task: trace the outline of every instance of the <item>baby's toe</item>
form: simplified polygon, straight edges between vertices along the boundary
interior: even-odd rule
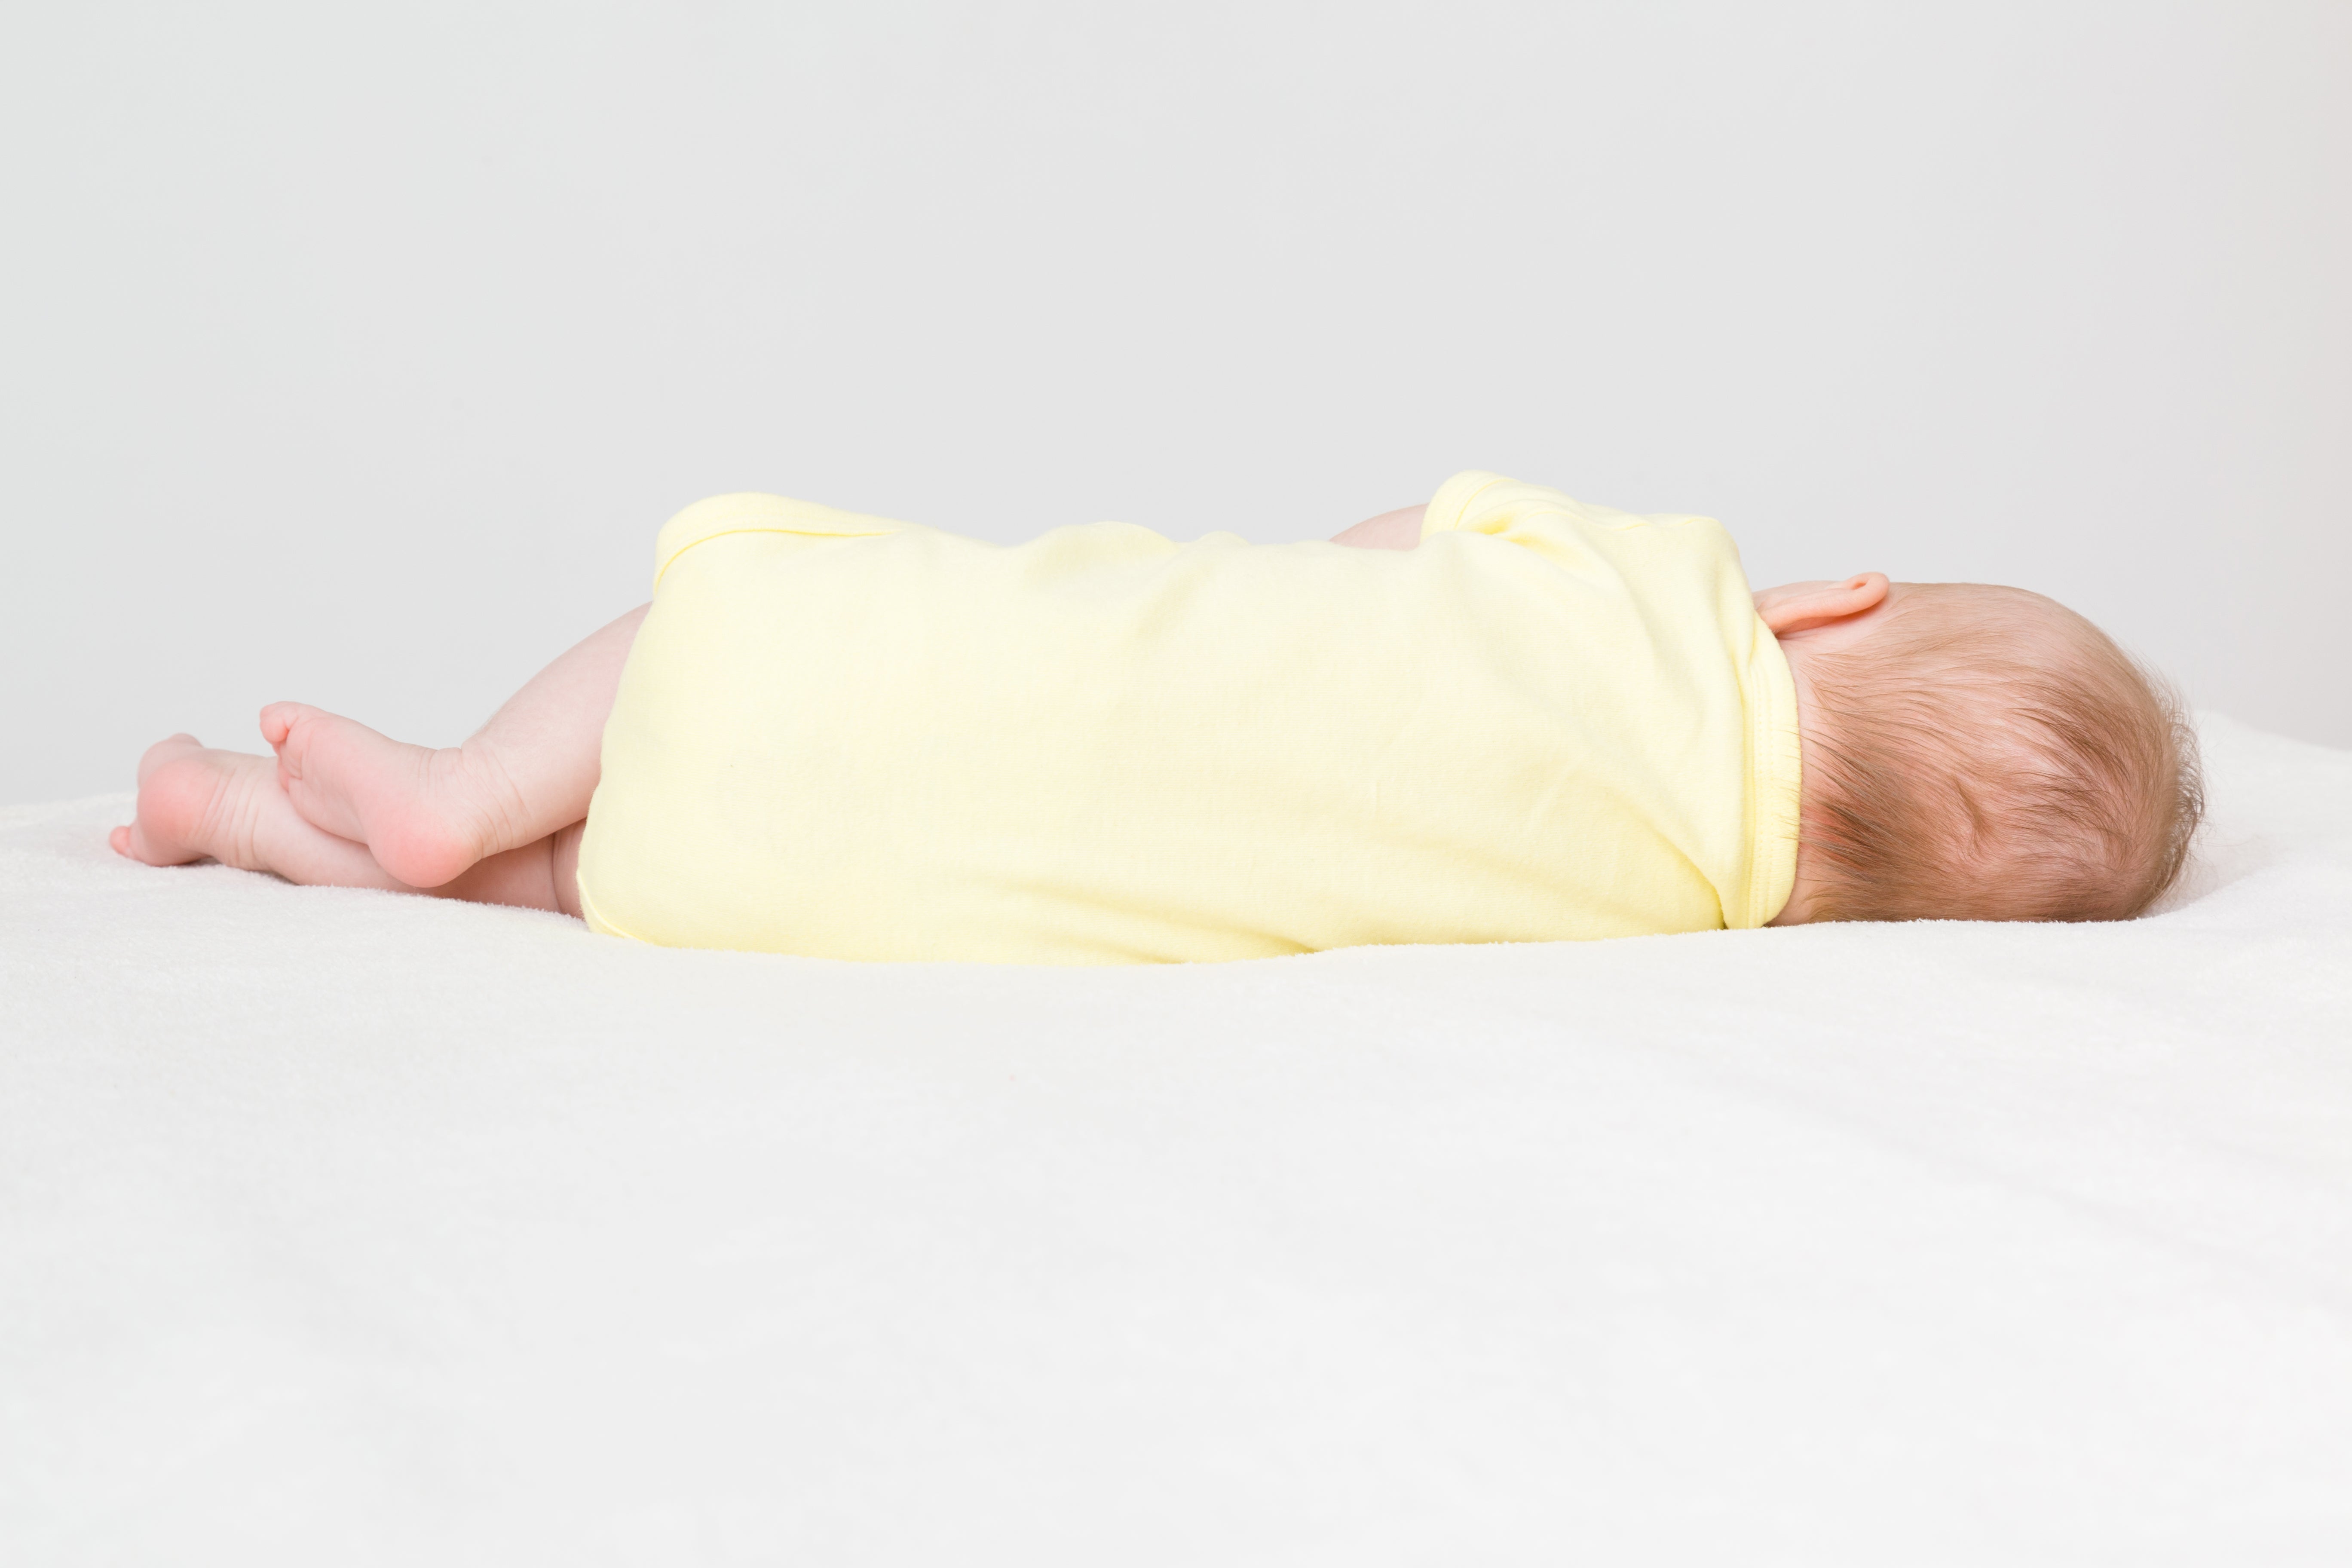
[[[259,713],[259,727],[264,739],[275,750],[281,752],[296,725],[306,716],[315,710],[303,704],[281,701],[267,705]]]

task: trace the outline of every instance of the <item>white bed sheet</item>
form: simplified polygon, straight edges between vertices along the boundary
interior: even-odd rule
[[[279,883],[217,868],[144,871],[105,849],[122,797],[0,813],[0,1560],[14,1563],[1188,1562],[2347,1563],[2352,1541],[2352,757],[2208,721],[2214,822],[2190,898],[2131,926],[1814,928],[1558,946],[1370,950],[1222,966],[1087,972],[871,966],[633,947],[551,917]]]

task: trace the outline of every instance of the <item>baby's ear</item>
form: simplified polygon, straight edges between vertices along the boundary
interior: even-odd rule
[[[1810,582],[1787,584],[1758,591],[1754,595],[1758,614],[1777,637],[1847,620],[1875,608],[1887,598],[1891,584],[1885,575],[1876,572],[1859,574],[1836,582]]]

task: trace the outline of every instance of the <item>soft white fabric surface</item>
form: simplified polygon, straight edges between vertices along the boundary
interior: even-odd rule
[[[121,796],[0,815],[0,1559],[13,1563],[1088,1562],[2345,1563],[2352,1542],[2352,757],[2208,722],[2216,822],[2194,898],[2129,927],[1823,927],[1527,948],[1373,950],[1201,968],[1115,971],[889,968],[632,947],[558,918],[120,862],[101,841]]]

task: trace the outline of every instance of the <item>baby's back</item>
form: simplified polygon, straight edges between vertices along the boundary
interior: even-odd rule
[[[1121,523],[1064,528],[1013,549],[772,497],[726,496],[688,510],[663,530],[658,584],[610,720],[579,873],[583,907],[596,927],[659,942],[858,958],[1091,963],[1244,958],[1373,942],[1554,940],[1763,923],[1787,896],[1797,802],[1793,689],[1721,530],[1708,520],[1627,518],[1486,475],[1462,475],[1440,491],[1416,551],[1358,551],[1319,542],[1257,547],[1219,533],[1183,546]]]

